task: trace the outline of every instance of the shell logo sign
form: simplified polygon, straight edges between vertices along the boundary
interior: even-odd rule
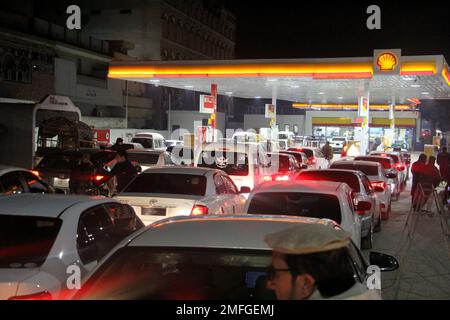
[[[385,53],[380,54],[377,59],[376,63],[380,71],[384,71],[388,72],[394,70],[398,64],[398,60],[395,54],[389,52],[385,52]]]

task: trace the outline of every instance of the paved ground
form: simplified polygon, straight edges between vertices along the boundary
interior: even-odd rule
[[[399,299],[403,300],[426,299],[450,299],[450,250],[449,243],[441,228],[441,217],[438,213],[435,206],[431,206],[432,216],[424,214],[418,215],[416,227],[410,239],[407,235],[407,231],[403,232],[410,208],[411,199],[409,195],[411,179],[407,188],[402,194],[398,202],[393,202],[390,219],[382,222],[382,231],[374,235],[374,251],[395,255],[401,264],[398,271],[382,273],[382,293],[383,299]],[[447,212],[446,223],[450,223]]]

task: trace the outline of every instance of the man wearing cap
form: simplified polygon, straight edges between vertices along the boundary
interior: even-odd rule
[[[342,300],[346,299],[369,300],[377,300],[382,299],[376,290],[368,290],[366,286],[355,280],[354,271],[347,248],[351,240],[351,235],[343,230],[337,230],[321,224],[301,224],[295,227],[266,236],[265,241],[273,250],[272,265],[269,275],[268,288],[275,291],[278,300],[331,299]]]

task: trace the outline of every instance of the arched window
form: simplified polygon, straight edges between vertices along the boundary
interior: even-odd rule
[[[7,54],[4,58],[3,65],[3,79],[9,81],[16,81],[17,73],[17,66],[14,58],[11,54]]]

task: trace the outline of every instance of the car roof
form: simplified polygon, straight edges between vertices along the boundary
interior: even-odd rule
[[[146,136],[150,136],[159,138],[163,138],[164,140],[164,138],[161,134],[152,132],[140,132],[136,133],[133,137],[134,138],[136,137],[141,138]],[[139,136],[141,137],[138,137]]]
[[[208,216],[195,218],[189,217],[179,217],[166,219],[155,223],[140,232],[129,242],[128,246],[135,247],[151,246],[156,247],[213,248],[226,248],[256,250],[271,250],[264,241],[265,236],[269,234],[284,230],[299,224],[315,224],[320,223],[330,226],[330,230],[335,224],[327,219],[275,216],[247,215],[237,215],[229,216],[224,215],[220,216]]]
[[[31,216],[55,218],[59,217],[64,211],[73,206],[82,203],[93,202],[93,205],[109,202],[118,202],[116,200],[100,197],[76,196],[53,195],[43,194],[34,194],[28,193],[26,194],[22,194],[0,197],[0,215],[8,215]]]
[[[218,172],[219,170],[208,168],[192,167],[170,166],[166,166],[164,167],[154,168],[150,168],[144,171],[143,173],[169,173],[176,174],[197,175],[206,175],[209,173],[214,172]]]
[[[362,158],[360,159],[364,158],[378,160],[382,159],[384,160],[393,161],[392,158],[388,157],[378,156],[372,155],[368,155],[366,156],[359,156],[355,157],[355,159]]]
[[[153,154],[158,155],[164,153],[165,153],[165,151],[157,150],[139,149],[130,149],[132,150],[127,150],[127,153],[130,154],[138,153],[147,154]]]
[[[238,152],[245,153],[253,149],[256,151],[259,148],[261,148],[260,144],[252,142],[240,143],[236,143],[230,142],[228,143],[215,143],[207,144],[207,145],[203,147],[201,151],[210,151],[217,150],[227,152]],[[228,149],[226,150],[220,150],[222,149]]]
[[[25,171],[29,172],[31,171],[23,168],[22,168],[10,166],[0,165],[0,175],[2,175],[10,172],[17,171]]]
[[[269,182],[261,184],[254,189],[253,193],[268,192],[302,192],[326,194],[335,194],[337,190],[342,187],[346,183],[324,181],[296,180],[292,181],[291,181],[274,184],[273,182]]]

